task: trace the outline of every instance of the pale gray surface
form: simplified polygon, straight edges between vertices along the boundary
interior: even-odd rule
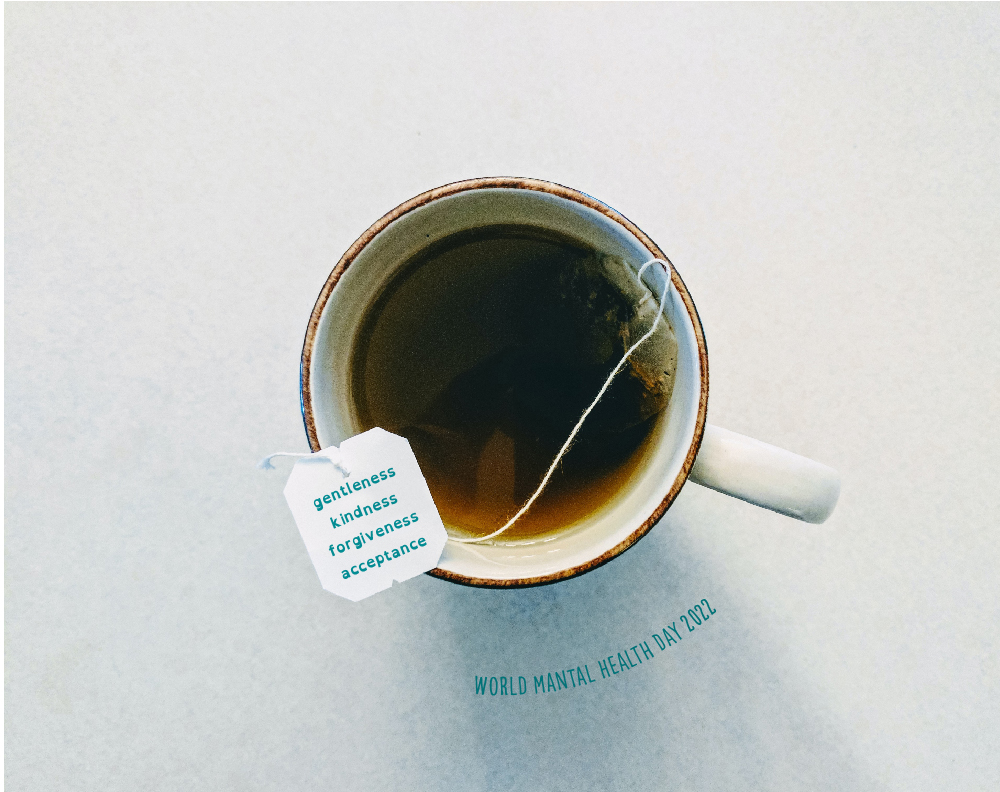
[[[6,772],[9,790],[264,789],[995,789],[1000,783],[998,692],[998,239],[998,6],[219,6],[18,4],[6,6]],[[505,174],[538,176],[585,190],[625,212],[665,248],[689,285],[705,325],[711,357],[710,421],[828,462],[843,472],[843,500],[826,526],[807,526],[690,485],[646,540],[601,570],[556,586],[510,593],[468,589],[425,577],[357,605],[322,592],[281,495],[285,475],[253,469],[266,451],[306,449],[297,403],[298,352],[312,302],[337,257],[377,217],[420,191],[462,177]],[[666,656],[586,689],[521,698],[475,697],[474,673],[529,675],[587,662],[635,644],[704,596],[719,613]]]

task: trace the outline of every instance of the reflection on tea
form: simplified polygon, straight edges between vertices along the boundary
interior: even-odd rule
[[[379,426],[408,438],[446,526],[467,536],[485,535],[503,525],[533,493],[578,419],[629,346],[646,333],[657,316],[657,302],[622,261],[550,232],[528,226],[494,226],[454,235],[427,248],[404,265],[365,315],[352,356],[352,394],[363,429]],[[590,416],[543,493],[527,513],[496,541],[524,540],[571,526],[608,503],[624,488],[642,460],[656,423],[669,401],[676,364],[676,340],[662,317],[657,332],[633,354]]]

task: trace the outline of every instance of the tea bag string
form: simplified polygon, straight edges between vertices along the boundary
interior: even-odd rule
[[[592,403],[586,408],[545,474],[536,490],[521,508],[504,526],[485,536],[469,538],[448,537],[451,542],[467,544],[482,542],[498,536],[506,531],[521,517],[525,514],[542,493],[563,458],[569,449],[587,418],[600,401],[610,386],[613,380],[627,362],[631,354],[655,333],[662,315],[667,297],[671,287],[671,270],[669,262],[662,259],[655,258],[642,265],[635,275],[641,286],[642,273],[650,266],[657,263],[663,265],[666,275],[666,280],[658,309],[649,331],[627,350],[622,358],[609,375]]]
[[[346,477],[350,475],[350,470],[343,460],[337,448],[331,447],[319,452],[313,453],[279,452],[272,453],[260,460],[257,465],[258,469],[267,470],[275,469],[270,460],[277,457],[309,458],[313,461],[332,464]]]

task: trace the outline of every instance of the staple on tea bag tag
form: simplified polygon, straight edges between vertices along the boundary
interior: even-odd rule
[[[298,456],[283,492],[324,589],[355,602],[436,567],[448,538],[447,533],[407,439],[377,427],[345,440],[338,449],[332,446],[314,454],[302,455],[282,452],[272,455]],[[267,456],[259,466],[271,467]]]

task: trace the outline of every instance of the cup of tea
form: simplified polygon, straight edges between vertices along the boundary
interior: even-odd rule
[[[462,584],[489,587],[537,586],[582,574],[611,560],[637,542],[663,516],[687,480],[806,522],[821,523],[831,514],[839,494],[839,475],[825,465],[707,423],[708,355],[698,312],[680,276],[657,245],[625,216],[588,195],[551,182],[524,178],[480,178],[444,185],[407,201],[378,220],[344,254],[325,282],[309,319],[301,360],[301,407],[309,443],[314,452],[378,425],[409,440],[449,534],[462,542],[449,542],[433,575]],[[633,353],[580,429],[540,495],[507,531],[479,543],[507,522],[532,495],[580,417],[632,341],[655,326],[656,334]]]

